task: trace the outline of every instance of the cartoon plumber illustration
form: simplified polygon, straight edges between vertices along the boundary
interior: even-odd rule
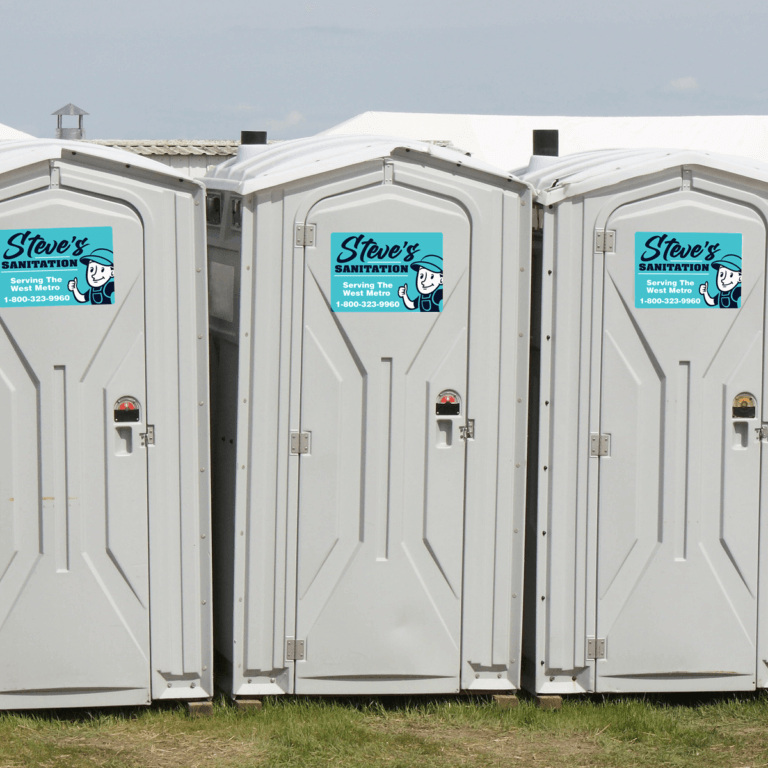
[[[742,270],[742,260],[740,256],[734,254],[729,254],[711,265],[718,270],[716,284],[719,291],[714,297],[709,295],[707,282],[703,283],[699,286],[699,290],[708,306],[723,308],[738,308],[741,292]]]
[[[418,272],[416,279],[416,286],[418,293],[415,299],[411,300],[408,295],[407,284],[400,287],[398,293],[407,309],[412,310],[417,309],[421,312],[439,312],[443,294],[443,260],[440,255],[426,255],[419,261],[411,263],[410,267]]]
[[[88,303],[95,305],[113,304],[114,300],[114,276],[113,251],[106,248],[97,248],[89,255],[80,257],[80,262],[86,265],[86,279],[89,287],[82,294],[78,288],[78,282],[76,278],[69,281],[67,286],[78,303]]]

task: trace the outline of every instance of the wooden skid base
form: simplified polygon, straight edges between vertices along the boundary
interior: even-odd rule
[[[494,701],[499,708],[504,709],[509,709],[516,708],[519,702],[517,696],[513,695],[499,695],[501,694],[493,696]]]
[[[554,710],[558,710],[562,708],[562,696],[556,695],[538,695],[533,698],[537,706],[542,709]]]
[[[262,700],[255,698],[236,698],[234,701],[236,707],[241,710],[261,710],[262,706]]]
[[[187,711],[189,715],[199,717],[209,717],[213,715],[213,705],[211,700],[200,700],[198,701],[190,701],[186,702]]]

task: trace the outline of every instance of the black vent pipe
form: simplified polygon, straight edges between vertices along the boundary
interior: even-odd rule
[[[533,129],[533,155],[542,156],[559,157],[559,135],[558,130],[540,129]]]
[[[267,131],[255,131],[245,130],[241,132],[241,137],[240,141],[241,145],[262,145],[267,144]]]

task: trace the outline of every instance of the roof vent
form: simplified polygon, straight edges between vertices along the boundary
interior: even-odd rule
[[[542,156],[557,157],[559,153],[559,134],[558,130],[541,129],[535,129],[533,132],[533,155]]]
[[[526,172],[535,172],[547,167],[557,161],[559,152],[559,130],[539,129],[533,130],[533,153]]]
[[[241,139],[240,141],[241,145],[263,145],[267,144],[267,131],[251,131],[245,130],[241,132]]]
[[[240,145],[237,152],[237,161],[240,162],[251,158],[267,150],[267,131],[241,131],[241,138]]]
[[[81,140],[85,139],[85,133],[83,125],[83,116],[90,114],[71,103],[70,103],[51,114],[57,117],[57,125],[55,137],[58,139]],[[64,116],[78,116],[78,123],[77,127],[63,127],[62,121]]]

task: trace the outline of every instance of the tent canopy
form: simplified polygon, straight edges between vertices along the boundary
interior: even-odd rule
[[[4,141],[7,140],[19,140],[35,138],[29,134],[22,132],[0,123],[0,140]]]
[[[355,134],[381,134],[428,141],[449,141],[457,148],[470,152],[473,157],[507,169],[518,170],[527,166],[532,152],[532,133],[534,129],[555,129],[559,131],[559,152],[561,156],[589,151],[609,149],[673,148],[743,156],[768,163],[768,116],[588,117],[496,115],[471,115],[407,113],[365,112],[326,131],[324,135]]]

